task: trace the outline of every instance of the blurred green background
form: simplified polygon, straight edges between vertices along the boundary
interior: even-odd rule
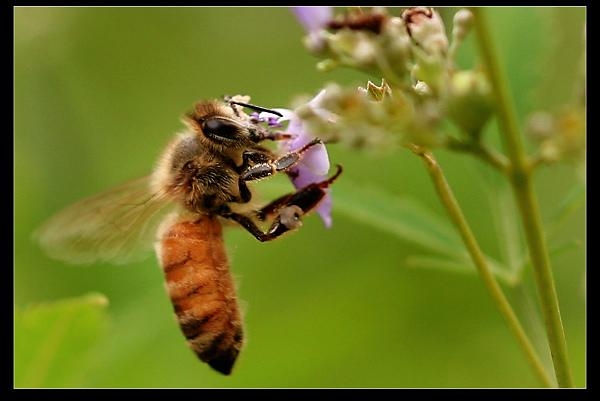
[[[71,387],[535,387],[539,385],[476,274],[410,267],[406,262],[410,255],[427,253],[421,245],[388,232],[347,210],[334,210],[334,227],[327,231],[316,216],[308,217],[300,232],[263,245],[242,230],[227,230],[226,241],[244,310],[247,341],[231,377],[223,377],[198,360],[188,348],[174,318],[155,257],[125,266],[102,265],[72,266],[49,259],[30,238],[33,231],[47,218],[71,202],[150,172],[163,147],[182,126],[178,118],[198,99],[219,98],[226,94],[250,94],[254,103],[270,107],[286,107],[298,94],[315,94],[326,81],[363,86],[368,77],[346,69],[325,74],[315,71],[315,60],[301,45],[303,30],[286,8],[39,8],[15,8],[15,309],[17,313],[15,348],[16,386]],[[493,33],[508,74],[520,119],[538,107],[557,109],[572,92],[580,69],[585,8],[503,8],[488,10]],[[413,199],[442,219],[446,218],[421,162],[407,151],[385,154],[364,153],[333,146],[329,148],[332,162],[344,164],[345,172],[338,182],[341,188],[374,188],[396,197]],[[585,386],[585,207],[569,215],[549,241],[552,248],[573,240],[580,244],[553,255],[553,265],[576,386]],[[495,203],[489,203],[490,172],[470,157],[441,151],[437,154],[484,250],[502,260],[502,247],[494,226]],[[572,165],[558,165],[541,169],[535,179],[545,224],[551,224],[563,199],[580,179]],[[549,362],[529,267],[520,285],[505,288],[547,364]],[[89,293],[103,293],[110,301],[105,308],[101,296],[89,296],[82,301],[83,317],[61,319],[33,305],[82,296]],[[461,67],[474,66],[476,51],[472,35],[460,50]],[[77,301],[64,301],[54,306],[75,312]],[[454,9],[442,9],[449,32]],[[494,121],[485,135],[497,138]],[[368,197],[361,205],[369,209]]]

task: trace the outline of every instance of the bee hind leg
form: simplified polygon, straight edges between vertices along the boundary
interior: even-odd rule
[[[290,229],[284,226],[280,227],[272,227],[266,233],[261,229],[253,218],[247,215],[225,210],[224,210],[219,213],[223,217],[235,221],[261,242],[264,242],[272,240],[278,237]]]
[[[261,242],[269,241],[277,238],[287,232],[299,228],[302,224],[301,217],[312,211],[326,195],[325,189],[329,187],[342,172],[342,167],[338,165],[336,173],[329,179],[319,182],[310,184],[302,188],[295,192],[287,194],[278,198],[257,211],[253,216],[232,212],[228,207],[224,207],[219,213],[221,216],[235,221],[249,232]],[[273,221],[266,233],[258,226],[256,220],[263,221],[267,219],[269,216]]]

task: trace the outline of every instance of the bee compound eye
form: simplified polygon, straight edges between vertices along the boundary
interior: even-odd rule
[[[206,136],[215,139],[235,139],[238,135],[239,131],[239,127],[234,123],[230,121],[219,118],[209,118],[204,120],[202,124],[202,130]]]

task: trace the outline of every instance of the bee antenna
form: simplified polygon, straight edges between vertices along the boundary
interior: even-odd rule
[[[252,104],[228,100],[229,104],[232,104],[241,106],[246,107],[252,109],[256,111],[266,112],[277,115],[277,116],[282,117],[284,116],[280,113],[274,110],[265,108],[258,106]]]

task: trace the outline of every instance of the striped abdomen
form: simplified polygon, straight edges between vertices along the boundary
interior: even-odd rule
[[[206,362],[214,369],[224,374],[229,374],[241,348],[243,336],[242,324],[234,287],[223,243],[221,225],[215,217],[204,216],[198,220],[177,223],[167,229],[160,239],[159,258],[165,274],[168,291],[182,331],[190,346],[202,361]]]

